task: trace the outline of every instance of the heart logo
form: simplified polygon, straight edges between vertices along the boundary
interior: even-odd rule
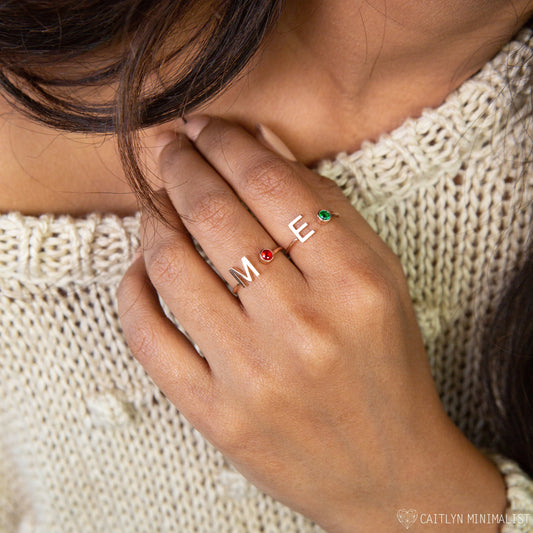
[[[397,519],[403,526],[406,530],[410,528],[416,521],[418,517],[418,513],[415,509],[411,509],[407,510],[405,509],[401,509],[397,511]]]

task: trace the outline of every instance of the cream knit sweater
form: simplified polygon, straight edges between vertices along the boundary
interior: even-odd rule
[[[261,493],[234,471],[165,398],[128,351],[117,318],[115,291],[138,243],[139,218],[94,214],[77,220],[68,216],[31,217],[11,212],[0,216],[0,531],[97,533],[162,532],[193,533],[304,533],[316,530],[310,522]],[[524,260],[533,212],[533,169],[524,162],[533,156],[533,107],[531,95],[533,67],[533,37],[527,30],[435,110],[429,110],[374,143],[365,143],[358,152],[321,163],[318,171],[336,181],[354,205],[399,256],[405,269],[436,384],[444,406],[454,421],[476,445],[490,447],[495,439],[481,419],[479,365],[481,334],[506,283]],[[496,458],[507,482],[511,512],[529,513],[529,524],[503,526],[504,531],[533,531],[533,483],[510,461]]]

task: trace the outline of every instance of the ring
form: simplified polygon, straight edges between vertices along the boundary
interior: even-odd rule
[[[300,239],[296,238],[285,248],[285,252],[288,256],[290,252],[290,250],[296,242]]]
[[[273,250],[267,249],[263,249],[259,254],[259,259],[264,263],[270,263],[274,258],[275,254],[276,254],[284,249],[280,246]]]
[[[341,216],[338,213],[332,212],[326,209],[322,209],[317,212],[317,217],[319,221],[325,223],[329,222],[332,218]]]
[[[291,249],[296,242],[304,243],[315,234],[315,230],[309,229],[307,233],[303,234],[304,229],[308,227],[308,223],[304,221],[296,228],[296,223],[302,221],[303,215],[299,215],[287,225],[296,238],[285,248],[285,252],[288,256]],[[316,215],[320,224],[328,223],[332,218],[341,216],[338,213],[330,211],[326,209],[320,209]]]
[[[237,285],[232,290],[232,292],[235,296],[241,287],[246,287],[245,282],[251,283],[253,279],[252,275],[259,278],[260,274],[249,259],[245,256],[242,256],[241,261],[244,272],[234,268],[229,269],[230,274],[236,279]],[[260,251],[258,255],[259,259],[262,263],[271,263],[277,253],[284,249],[280,246],[272,250],[267,248]]]

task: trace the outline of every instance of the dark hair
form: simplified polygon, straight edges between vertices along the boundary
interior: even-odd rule
[[[182,116],[204,104],[226,87],[248,64],[281,13],[283,0],[113,0],[7,0],[0,3],[0,87],[13,105],[26,115],[53,128],[79,132],[116,133],[126,175],[142,207],[157,214],[157,196],[146,181],[138,163],[137,130]],[[102,103],[99,87],[115,83],[110,101]]]
[[[529,253],[523,266],[515,275],[499,303],[491,323],[487,329],[482,349],[483,353],[481,368],[482,380],[486,386],[486,394],[488,421],[495,436],[495,446],[499,452],[517,461],[533,477],[533,246],[530,245]]]
[[[244,69],[278,19],[283,6],[282,0],[87,0],[7,0],[0,3],[0,85],[8,99],[25,114],[54,128],[80,132],[116,133],[126,174],[142,206],[158,215],[157,198],[145,179],[137,160],[137,131],[141,128],[161,123],[183,115],[201,106],[230,84]],[[500,436],[499,450],[516,461],[533,476],[533,244],[527,260],[501,300],[493,323],[486,331],[481,371],[486,385],[488,413],[494,429]],[[113,83],[117,86],[108,102],[103,102],[97,88]],[[70,66],[68,74],[61,69]]]

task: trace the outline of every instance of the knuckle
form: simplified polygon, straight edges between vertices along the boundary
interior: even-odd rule
[[[242,451],[248,440],[249,428],[240,417],[233,415],[220,418],[215,428],[212,428],[212,438],[217,448],[229,456],[238,456],[242,455]]]
[[[208,125],[202,132],[202,141],[204,146],[204,150],[208,153],[221,153],[223,156],[225,149],[235,141],[235,133],[233,128],[229,127],[227,123],[220,119],[212,116]]]
[[[327,378],[331,378],[331,376],[337,374],[343,363],[343,359],[339,355],[339,353],[328,347],[321,345],[319,349],[315,349],[307,358],[305,368],[305,372],[312,380],[317,381]]]
[[[160,244],[155,248],[145,257],[146,263],[146,270],[154,286],[174,286],[181,283],[186,274],[186,269],[187,263],[185,249],[176,241],[166,242]]]
[[[329,375],[337,369],[341,361],[339,344],[340,342],[338,330],[324,314],[323,310],[310,306],[302,306],[292,307],[290,312],[292,318],[287,318],[290,330],[299,339],[296,358],[300,363],[301,371],[313,380],[322,378]]]
[[[272,368],[270,362],[263,361],[258,358],[249,361],[248,365],[243,365],[243,376],[246,384],[242,387],[248,399],[249,397],[248,407],[251,412],[261,412],[268,411],[278,399],[282,391],[280,387],[283,382],[283,377],[275,375],[280,372]]]
[[[384,314],[390,311],[391,307],[397,298],[397,291],[394,283],[383,274],[375,270],[369,269],[359,273],[357,281],[358,287],[359,299],[364,309],[375,314]]]
[[[124,335],[131,351],[136,355],[141,355],[146,354],[153,347],[155,336],[153,329],[148,324],[138,321],[131,327],[127,327],[124,331]]]
[[[204,195],[192,205],[188,214],[189,219],[196,225],[202,228],[203,231],[215,234],[220,234],[226,232],[232,226],[234,209],[226,191],[216,191]]]
[[[257,197],[265,197],[280,198],[287,194],[289,185],[294,179],[294,170],[289,164],[273,156],[268,156],[249,167],[245,173],[245,185],[248,189],[249,193]]]
[[[375,241],[374,249],[382,266],[389,271],[389,273],[394,279],[399,280],[405,277],[405,274],[400,256],[383,240],[380,238]]]
[[[339,341],[336,335],[326,328],[322,328],[321,332],[315,332],[313,338],[308,341],[304,358],[304,367],[306,375],[310,377],[314,380],[319,380],[332,375],[337,372],[342,362],[342,358],[338,349]]]
[[[335,276],[337,281],[341,280],[344,289],[351,299],[355,298],[359,301],[378,304],[384,302],[393,296],[394,282],[395,277],[392,271],[388,258],[384,258],[363,242],[360,245],[352,248],[341,248],[342,244],[337,247],[338,256],[335,266]]]
[[[137,359],[141,361],[146,360],[150,360],[154,358],[154,354],[157,350],[157,337],[154,330],[149,324],[140,320],[123,325],[124,336],[131,351]]]

